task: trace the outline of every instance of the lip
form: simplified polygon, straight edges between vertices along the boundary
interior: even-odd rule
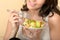
[[[30,2],[27,4],[33,7],[36,5],[32,2]]]

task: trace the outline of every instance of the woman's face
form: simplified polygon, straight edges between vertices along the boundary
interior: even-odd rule
[[[41,8],[42,6],[45,2],[45,0],[26,0],[27,5],[28,9],[36,10],[37,9]]]

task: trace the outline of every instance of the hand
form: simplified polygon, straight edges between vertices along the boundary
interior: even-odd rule
[[[13,25],[11,26],[17,26],[18,23],[19,25],[19,21],[18,18],[19,20],[18,12],[15,10],[7,10],[9,13],[9,17],[8,21]]]
[[[22,31],[24,36],[25,36],[31,39],[32,40],[37,40],[35,39],[40,40],[40,35],[42,30],[40,29],[29,29],[25,27],[24,26],[22,30],[24,31]]]
[[[18,26],[23,23],[23,19],[19,16],[19,12],[15,10],[7,10],[10,14],[8,21],[9,19],[9,21],[12,25],[13,26]],[[20,19],[20,20],[19,21],[19,19]]]
[[[8,20],[11,26],[10,26],[12,31],[11,32],[11,36],[14,37],[16,36],[20,23],[21,24],[23,20],[24,19],[18,20],[22,17],[19,16],[19,12],[15,10],[8,10],[8,11],[10,15],[9,14],[9,19]],[[21,22],[21,20],[22,20],[22,21]]]

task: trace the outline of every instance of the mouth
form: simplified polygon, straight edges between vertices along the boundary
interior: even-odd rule
[[[33,7],[36,5],[34,2],[30,2],[27,4]]]

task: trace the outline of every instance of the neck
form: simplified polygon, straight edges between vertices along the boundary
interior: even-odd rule
[[[29,10],[29,13],[36,15],[39,13],[39,10]]]

